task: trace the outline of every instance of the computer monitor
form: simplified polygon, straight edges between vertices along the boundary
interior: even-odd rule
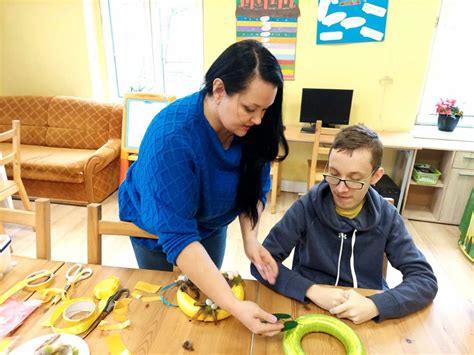
[[[302,95],[300,117],[300,122],[311,123],[311,127],[303,127],[302,131],[310,131],[314,132],[314,125],[317,120],[321,120],[324,127],[331,127],[335,125],[345,124],[349,123],[350,114],[353,92],[353,90],[337,89],[309,88],[302,88]]]

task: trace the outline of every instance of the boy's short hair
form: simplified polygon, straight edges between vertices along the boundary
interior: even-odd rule
[[[370,150],[372,157],[371,162],[373,169],[381,166],[383,154],[383,145],[377,133],[363,124],[358,124],[347,127],[343,129],[336,135],[333,143],[330,149],[329,156],[333,150],[340,151],[345,151],[352,155],[353,150],[364,148]]]

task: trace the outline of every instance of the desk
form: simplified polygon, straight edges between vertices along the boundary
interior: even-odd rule
[[[391,149],[395,149],[405,155],[405,159],[404,166],[401,170],[403,174],[401,178],[400,195],[397,206],[398,211],[401,211],[402,203],[404,199],[404,195],[410,180],[416,150],[421,148],[420,144],[415,140],[409,132],[382,132],[377,132],[385,148]],[[308,143],[313,143],[314,135],[310,133],[301,133],[301,126],[293,125],[287,125],[285,131],[285,137],[289,142]],[[392,174],[392,177],[396,177],[399,170],[397,165],[400,165],[400,159],[398,155]],[[321,143],[329,143],[323,141]]]
[[[282,354],[282,334],[271,338],[254,336],[233,317],[222,321],[215,325],[211,323],[192,322],[177,308],[169,308],[159,301],[146,304],[138,300],[132,300],[127,315],[131,322],[131,327],[118,332],[124,343],[131,352],[140,354],[157,353],[188,354],[182,347],[184,340],[191,340],[194,345],[194,354],[220,353],[225,354]],[[467,353],[472,350],[472,302],[450,293],[449,289],[441,291],[434,304],[417,313],[398,320],[388,320],[381,323],[369,322],[360,325],[356,325],[349,321],[343,321],[356,331],[365,347],[368,354],[387,353],[401,354],[405,353],[416,354]],[[138,280],[164,285],[176,279],[176,273],[145,270],[118,268],[93,265],[94,273],[92,277],[77,284],[71,291],[72,297],[91,296],[93,286],[103,279],[111,275],[115,275],[120,278],[122,287],[132,288]],[[267,311],[288,313],[295,317],[307,313],[328,313],[311,304],[307,305],[288,299],[253,281],[246,280],[245,292],[247,300],[255,301]],[[54,284],[57,288],[64,285],[64,274],[71,264],[21,258],[25,260],[17,265],[17,269],[2,281],[0,290],[4,291],[32,271],[41,268],[59,267]],[[342,346],[336,339],[324,334],[314,333],[304,337],[303,346],[308,353],[329,354],[345,354]],[[45,314],[43,305],[31,315],[13,335],[21,337],[20,344],[39,335],[50,333],[50,329],[41,327],[42,322],[52,310]],[[85,338],[92,354],[103,354],[107,352],[105,337],[113,331],[101,331],[96,329]],[[365,295],[378,291],[368,290],[357,290]],[[22,299],[30,298],[23,295]]]

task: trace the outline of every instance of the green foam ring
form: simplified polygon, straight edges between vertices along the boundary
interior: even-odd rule
[[[320,314],[307,314],[294,319],[298,323],[297,327],[285,332],[283,340],[283,346],[285,355],[304,355],[304,352],[301,343],[302,338],[307,334],[313,332],[320,332],[328,334],[335,337],[343,344],[348,355],[365,355],[365,349],[359,337],[352,328],[351,328],[343,322],[336,318],[331,316]]]

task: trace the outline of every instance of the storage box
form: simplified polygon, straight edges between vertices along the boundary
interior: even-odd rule
[[[412,177],[414,181],[420,184],[431,185],[435,185],[438,181],[441,175],[441,172],[429,164],[423,163],[416,163],[413,170]]]

